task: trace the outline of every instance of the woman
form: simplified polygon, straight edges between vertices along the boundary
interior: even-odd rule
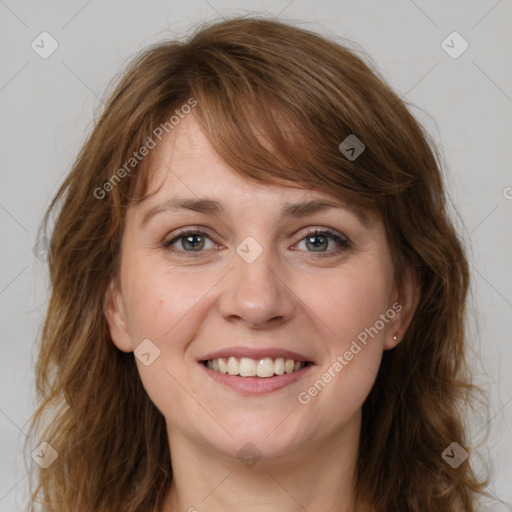
[[[464,318],[469,266],[447,214],[440,170],[425,133],[391,89],[353,52],[318,35],[275,21],[254,18],[226,20],[201,29],[186,42],[164,42],[143,52],[125,73],[46,215],[58,210],[49,251],[52,290],[37,368],[37,385],[42,401],[31,425],[54,458],[39,474],[34,496],[42,492],[44,511],[219,511],[224,510],[473,512],[483,485],[473,474],[461,414],[473,389],[466,372]]]

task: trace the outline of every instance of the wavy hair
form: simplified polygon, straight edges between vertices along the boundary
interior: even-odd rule
[[[454,440],[471,453],[464,426],[464,409],[474,394],[467,363],[464,324],[469,275],[464,249],[448,216],[439,156],[425,131],[378,73],[347,45],[277,20],[254,17],[230,19],[202,26],[186,40],[165,41],[145,49],[131,63],[120,78],[69,173],[48,208],[42,226],[46,232],[54,216],[48,251],[51,292],[38,350],[36,385],[39,403],[30,427],[40,441],[47,441],[59,455],[47,469],[39,469],[30,504],[42,503],[45,512],[159,512],[173,477],[165,421],[144,390],[132,355],[118,350],[112,342],[102,307],[109,281],[117,276],[126,208],[147,196],[153,152],[136,162],[130,160],[150,139],[158,145],[158,126],[171,133],[170,115],[195,100],[194,114],[213,148],[241,177],[261,183],[289,184],[328,192],[363,210],[374,209],[383,217],[398,284],[409,267],[417,273],[422,290],[412,323],[398,347],[384,353],[377,380],[364,404],[356,478],[358,502],[375,511],[427,512],[472,512],[485,484],[477,478],[468,458],[456,470],[443,460],[441,454]],[[338,145],[353,133],[365,144],[365,151],[354,161],[345,157]]]

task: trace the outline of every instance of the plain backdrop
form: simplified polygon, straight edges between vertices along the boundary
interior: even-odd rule
[[[347,38],[358,44],[398,94],[412,104],[411,110],[440,146],[446,162],[445,180],[471,262],[472,285],[469,327],[476,376],[489,392],[489,417],[471,422],[471,442],[477,442],[487,422],[490,434],[484,446],[493,472],[489,490],[502,500],[512,502],[512,373],[510,369],[512,357],[512,171],[512,65],[512,9],[511,0],[443,0],[343,1],[317,0],[231,1],[227,0],[155,1],[30,1],[0,0],[0,135],[0,223],[2,247],[0,259],[1,344],[0,375],[0,512],[23,510],[27,494],[27,470],[34,462],[21,451],[28,423],[35,406],[33,375],[37,339],[48,298],[47,268],[34,247],[41,216],[69,168],[101,108],[107,86],[134,54],[153,42],[185,35],[190,28],[203,22],[239,14],[274,15],[327,35]],[[59,44],[50,57],[43,54]]]

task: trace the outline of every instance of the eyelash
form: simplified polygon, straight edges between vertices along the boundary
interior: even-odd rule
[[[300,240],[297,243],[309,237],[322,236],[333,239],[340,246],[336,249],[317,253],[310,251],[305,251],[311,253],[314,258],[320,258],[338,255],[341,251],[351,248],[352,245],[350,240],[346,236],[338,234],[338,233],[328,228],[322,230],[318,229],[314,229],[304,234]],[[196,258],[201,256],[204,250],[198,251],[189,251],[181,250],[177,251],[170,248],[174,243],[185,237],[195,235],[203,235],[211,240],[211,238],[204,232],[194,228],[186,228],[171,239],[169,240],[165,240],[162,245],[164,249],[175,252],[186,253],[188,257]]]

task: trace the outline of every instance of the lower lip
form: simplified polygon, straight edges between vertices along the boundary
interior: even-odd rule
[[[256,377],[243,377],[220,373],[209,368],[202,363],[199,363],[211,378],[218,382],[238,391],[247,394],[261,394],[276,391],[297,381],[307,374],[314,365],[310,363],[299,371],[288,374],[278,375],[266,378]]]

